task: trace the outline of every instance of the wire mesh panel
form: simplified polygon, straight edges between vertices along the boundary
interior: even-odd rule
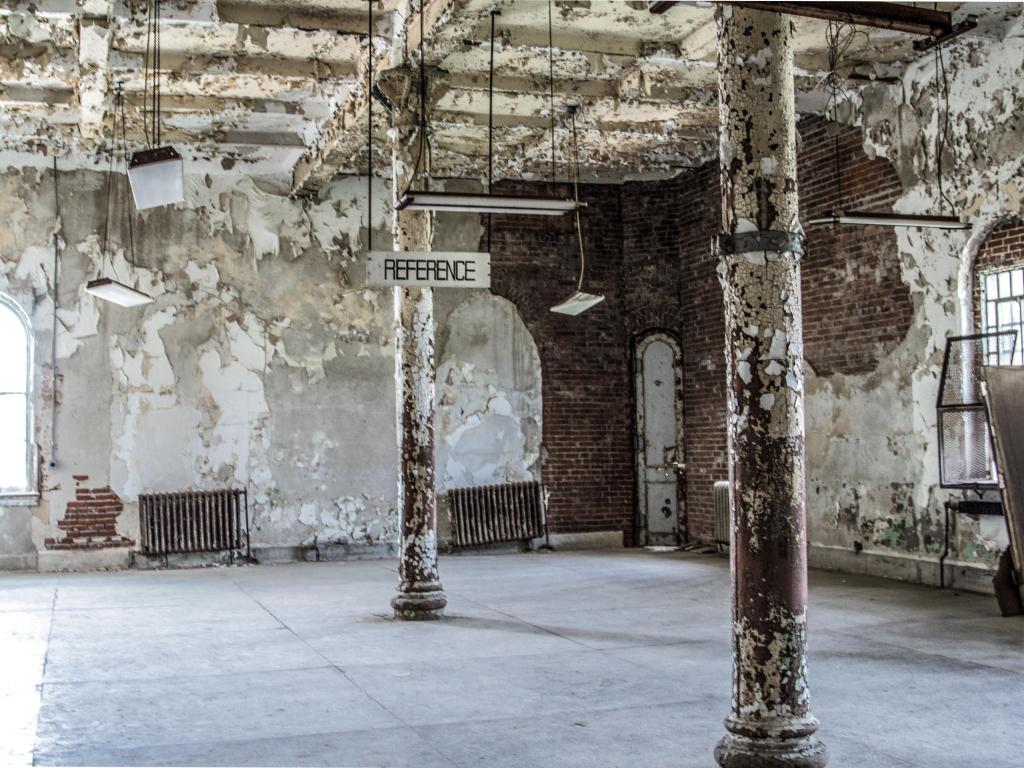
[[[938,418],[941,486],[951,488],[997,486],[987,417],[981,391],[981,368],[985,365],[1006,365],[1012,362],[1016,340],[1016,331],[999,332],[948,338],[946,347],[940,383],[938,402]]]

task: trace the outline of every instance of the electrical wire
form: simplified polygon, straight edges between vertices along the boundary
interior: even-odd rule
[[[818,83],[828,95],[828,99],[831,109],[833,122],[839,123],[838,107],[840,96],[845,99],[848,95],[843,78],[838,73],[842,61],[848,54],[855,40],[862,35],[867,42],[868,36],[851,24],[830,20],[826,28],[826,53],[828,65],[828,72]],[[840,139],[837,131],[834,137],[834,155],[837,184],[837,209],[842,210],[843,191],[840,146]]]
[[[102,259],[107,250],[108,242],[110,211],[112,196],[115,156],[116,152],[116,121],[109,150],[108,174],[107,175],[104,219],[101,250],[100,268],[102,269]],[[117,102],[117,96],[115,93],[115,110]]]
[[[490,28],[490,59],[488,93],[489,102],[488,107],[488,158],[487,191],[490,196],[492,192],[493,180],[493,108],[494,74],[495,23],[495,18],[501,11],[492,10],[490,16],[491,23]],[[488,213],[487,218],[487,251],[491,252],[492,236],[492,214]]]
[[[943,112],[941,120],[941,130],[937,132],[935,149],[937,172],[937,180],[942,210],[948,205],[951,211],[955,211],[952,201],[947,195],[944,188],[944,183],[942,159],[948,137],[949,125],[949,91],[947,75],[941,46],[937,46],[936,51],[936,75],[937,85],[941,82],[943,98]]]
[[[553,186],[556,182],[556,152],[555,129],[554,90],[553,65],[554,60],[553,51],[553,0],[548,0],[548,26],[549,48],[549,101],[550,123],[551,147],[551,182]]]
[[[372,215],[373,199],[372,193],[373,181],[373,59],[374,55],[373,44],[373,0],[368,1],[368,68],[366,93],[367,99],[367,143],[368,157],[367,190],[367,251],[372,250],[373,225]]]
[[[424,45],[425,35],[424,12],[424,0],[420,0],[419,26],[420,30],[419,53],[419,81],[419,93],[420,97],[419,112],[419,133],[416,159],[413,171],[401,196],[404,197],[411,191],[412,187],[420,172],[422,159],[426,150],[425,146],[426,140],[426,91]]]
[[[584,279],[585,269],[585,257],[579,200],[579,185],[580,179],[579,166],[578,143],[575,117],[577,108],[573,107],[570,111],[573,145],[573,161],[574,165],[573,176],[573,192],[576,205],[575,210],[575,220],[580,260],[580,273],[577,288],[577,292],[581,291]]]
[[[151,136],[150,117],[146,102],[148,101],[150,92],[150,86],[149,82],[150,74],[150,66],[152,26],[152,5],[150,4],[147,9],[146,32],[146,43],[143,63],[144,75],[143,104],[142,114],[143,120],[143,133],[148,147],[152,148],[153,145]]]
[[[153,0],[154,12],[154,67],[153,78],[154,100],[154,113],[153,117],[155,140],[154,145],[158,148],[161,144],[161,87],[159,79],[162,65],[161,56],[160,31],[160,0]]]
[[[57,463],[57,396],[58,382],[57,349],[59,294],[59,262],[60,240],[58,227],[62,224],[59,193],[57,160],[55,155],[53,161],[55,216],[55,222],[53,234],[53,245],[54,253],[52,277],[53,281],[53,300],[51,354],[52,388],[51,397],[51,447],[49,465],[54,468]]]
[[[123,184],[125,204],[125,213],[128,225],[129,245],[129,259],[134,283],[136,279],[136,258],[134,242],[134,228],[132,214],[132,208],[128,201],[130,193],[130,184],[127,174],[129,159],[125,110],[124,101],[123,84],[119,82],[115,93],[114,135],[116,140],[118,112],[120,117],[121,131],[121,151],[125,164],[125,172]]]

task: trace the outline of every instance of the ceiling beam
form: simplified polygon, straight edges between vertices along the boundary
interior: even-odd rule
[[[290,27],[302,30],[328,30],[339,33],[364,35],[367,30],[367,0],[292,0],[285,2],[278,0],[215,0],[217,17],[223,22],[272,27]],[[375,17],[374,36],[391,37],[395,10],[400,0],[373,0]]]
[[[161,26],[161,64],[164,71],[196,72],[220,71],[320,79],[350,76],[358,71],[362,42],[358,36],[323,32],[309,32],[293,29],[268,29],[244,25],[188,22],[166,22]],[[123,24],[115,30],[112,47],[124,61],[140,68],[143,64],[147,34],[136,25]]]
[[[322,128],[315,145],[298,160],[293,170],[291,187],[293,194],[308,193],[318,189],[335,174],[340,167],[347,167],[366,141],[368,107],[370,98],[365,64],[361,64],[358,80],[349,97],[338,101],[333,115]],[[374,69],[376,74],[400,66],[408,61],[410,51],[416,50],[420,43],[420,16],[422,12],[425,36],[428,41],[438,29],[444,27],[465,0],[423,0],[422,4],[404,0],[395,10],[395,38],[388,40],[374,40]],[[364,54],[362,62],[368,61]],[[364,14],[364,23],[369,21]]]
[[[941,37],[953,33],[952,16],[950,12],[897,3],[883,2],[731,2],[727,4],[758,10],[847,23],[855,25],[887,29],[918,35]],[[649,4],[649,12],[661,15],[682,0],[661,0]]]
[[[843,22],[859,26],[866,26],[894,30],[918,35],[937,36],[949,34],[953,28],[950,12],[889,2],[731,2],[730,4],[741,7],[820,19]]]

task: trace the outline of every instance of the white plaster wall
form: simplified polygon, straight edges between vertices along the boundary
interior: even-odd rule
[[[156,298],[151,305],[130,310],[98,301],[84,292],[85,282],[99,273],[131,282],[125,251],[127,233],[115,214],[107,256],[100,256],[104,175],[85,171],[60,173],[62,254],[57,338],[59,387],[57,467],[44,467],[52,455],[50,422],[52,303],[53,174],[39,169],[5,169],[0,176],[0,289],[26,308],[35,329],[36,436],[44,464],[41,501],[28,514],[0,511],[0,546],[43,549],[43,538],[62,535],[56,526],[75,490],[71,475],[88,475],[90,488],[109,484],[127,503],[118,532],[137,538],[136,496],[140,492],[235,486],[249,487],[254,545],[291,546],[319,542],[375,543],[395,538],[396,511],[392,309],[389,292],[361,288],[366,234],[366,179],[337,180],[315,201],[292,200],[261,191],[251,180],[222,177],[188,177],[184,206],[143,212],[135,222],[139,287]],[[388,247],[384,214],[389,191],[382,182],[373,206],[377,246]]]
[[[539,354],[532,337],[511,301],[479,290],[457,304],[437,326],[437,405],[436,430],[438,492],[456,488],[540,479],[542,426],[541,369]]]
[[[852,552],[858,543],[870,554],[935,562],[942,548],[943,501],[951,494],[939,488],[935,402],[945,338],[967,329],[969,306],[961,297],[970,295],[971,258],[989,231],[1007,214],[1024,210],[1024,75],[1024,45],[1019,4],[1005,4],[1005,12],[1017,16],[1008,33],[985,30],[943,49],[950,94],[950,126],[943,159],[945,190],[959,213],[973,223],[973,232],[961,232],[900,228],[896,233],[903,279],[910,288],[914,314],[907,336],[867,375],[818,377],[809,372],[807,383],[808,512],[812,546]],[[930,54],[908,68],[898,85],[874,85],[863,92],[858,119],[864,130],[866,151],[889,158],[895,164],[905,191],[895,210],[908,213],[932,213],[940,210],[933,139],[941,126],[937,111],[935,59]],[[965,563],[991,568],[1007,537],[1000,521],[973,521],[961,515],[951,557]]]

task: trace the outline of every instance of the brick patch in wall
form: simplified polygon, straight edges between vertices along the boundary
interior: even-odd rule
[[[44,543],[47,550],[70,550],[99,549],[130,546],[134,544],[132,540],[118,534],[116,530],[116,519],[123,510],[123,504],[119,496],[107,486],[100,488],[87,488],[82,486],[89,478],[83,475],[75,475],[75,500],[68,503],[64,518],[56,525],[66,533],[62,538],[45,538]]]

